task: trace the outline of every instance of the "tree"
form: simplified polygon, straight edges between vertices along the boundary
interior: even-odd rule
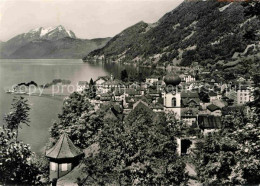
[[[120,79],[125,82],[128,80],[128,73],[126,69],[122,70],[120,75]]]
[[[90,84],[89,82],[90,86],[92,86],[94,85],[94,82],[92,78],[90,80]]]
[[[230,115],[227,121],[223,120],[223,124],[228,127],[223,129],[219,132],[205,137],[204,140],[197,144],[194,159],[195,162],[199,180],[203,183],[208,185],[231,185],[235,184],[239,185],[244,184],[260,184],[260,171],[259,173],[260,165],[260,146],[259,139],[260,133],[259,120],[259,116],[256,112],[255,108],[251,107],[248,114],[243,114],[239,111]]]
[[[88,101],[88,97],[75,92],[75,93],[71,94],[69,98],[65,101],[62,110],[62,114],[58,115],[59,121],[55,122],[51,128],[50,133],[52,138],[57,139],[65,130],[68,135],[75,145],[77,145],[82,148],[86,148],[94,142],[99,130],[103,127],[103,117],[106,110],[100,110],[96,112],[92,104]]]
[[[33,185],[40,184],[40,176],[41,172],[35,161],[34,154],[30,150],[30,146],[21,142],[16,140],[16,133],[8,129],[4,129],[0,128],[0,183],[7,185],[16,185],[14,184],[23,185]]]
[[[5,115],[4,119],[7,125],[7,128],[11,130],[12,131],[16,131],[16,140],[18,136],[18,130],[20,126],[21,128],[21,124],[26,124],[28,127],[30,122],[29,118],[29,114],[30,108],[28,104],[28,100],[23,97],[18,97],[20,98],[14,97],[13,102],[11,107],[11,111],[9,113]]]
[[[95,156],[90,157],[85,160],[86,167],[85,171],[96,181],[96,184],[144,185],[178,185],[186,183],[187,176],[184,171],[185,165],[176,155],[176,144],[174,138],[173,125],[168,125],[166,121],[166,117],[163,115],[158,116],[146,107],[143,105],[138,105],[127,117],[124,123],[117,120],[106,120],[98,141],[100,146],[99,153]]]
[[[208,93],[207,93],[203,91],[201,91],[200,93],[199,91],[199,96],[200,100],[204,102],[204,103],[208,103],[210,100]]]
[[[90,79],[89,88],[86,93],[87,93],[88,97],[91,99],[95,98],[96,96],[96,89],[95,84],[92,78]]]

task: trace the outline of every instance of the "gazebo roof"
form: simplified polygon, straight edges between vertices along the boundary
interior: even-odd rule
[[[76,157],[83,154],[83,153],[79,148],[75,146],[71,140],[69,138],[65,132],[64,134],[62,134],[56,144],[50,149],[46,151],[46,157],[57,159],[72,158]]]

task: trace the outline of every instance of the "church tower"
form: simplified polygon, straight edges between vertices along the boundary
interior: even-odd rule
[[[177,75],[173,74],[169,74],[165,76],[164,81],[166,85],[166,86],[162,94],[164,102],[164,111],[167,112],[173,112],[176,116],[177,119],[180,119],[181,113],[181,92],[177,90],[179,89],[176,87],[180,84],[181,80],[181,78]]]

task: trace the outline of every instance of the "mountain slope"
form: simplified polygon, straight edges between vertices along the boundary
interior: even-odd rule
[[[259,17],[250,13],[250,4],[246,3],[227,3],[210,0],[206,1],[196,1],[184,2],[177,8],[163,16],[157,23],[149,24],[142,22],[135,25],[125,30],[110,40],[106,46],[100,49],[94,51],[84,58],[84,60],[106,58],[114,61],[135,62],[151,65],[152,63],[163,64],[179,64],[187,66],[195,61],[204,66],[209,64],[213,65],[222,60],[226,61],[233,60],[237,55],[246,56],[250,53],[257,53],[259,50],[259,42],[260,24]],[[252,47],[247,51],[248,46]]]
[[[75,39],[66,37],[55,41],[43,40],[36,40],[26,44],[18,49],[13,53],[12,54],[12,58],[46,58],[44,59],[53,58],[60,58],[58,59],[67,58],[82,58],[85,54],[90,52],[94,50],[95,49],[103,47],[107,42],[110,38],[105,38],[98,42],[94,39],[95,40],[89,40]]]
[[[41,27],[39,28],[33,29],[27,33],[24,33],[14,37],[6,42],[1,44],[0,53],[1,58],[81,58],[89,52],[104,46],[108,42],[110,38],[103,38],[90,40],[82,39],[77,38],[75,34],[70,30],[66,30],[63,26],[59,25],[60,26],[45,28]]]

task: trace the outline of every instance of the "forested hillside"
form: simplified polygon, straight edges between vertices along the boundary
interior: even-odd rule
[[[197,62],[204,66],[211,65],[215,65],[219,68],[233,67],[237,65],[245,66],[242,61],[259,60],[259,44],[260,24],[259,15],[260,9],[258,4],[236,2],[230,3],[210,0],[208,1],[202,1],[184,2],[177,8],[163,16],[158,22],[151,24],[141,22],[123,31],[110,40],[105,47],[93,51],[83,60],[96,59],[110,60],[118,62],[133,62],[141,64],[150,65],[153,63],[161,65],[170,64],[179,64],[184,66],[188,66],[193,62]]]

